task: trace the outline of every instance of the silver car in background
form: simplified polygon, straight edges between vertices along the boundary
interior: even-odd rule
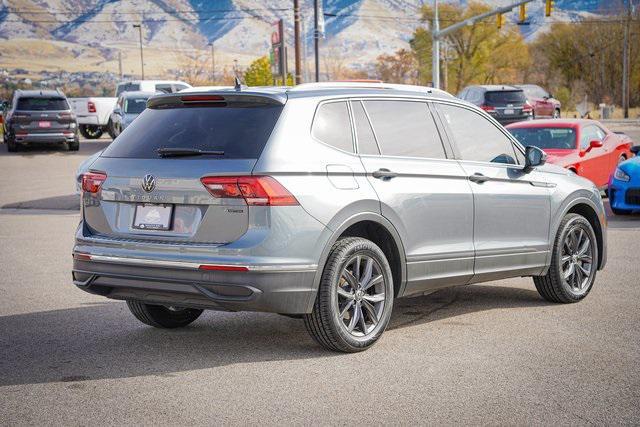
[[[423,87],[365,83],[318,83],[286,88],[260,88],[182,93],[152,97],[146,110],[97,158],[83,178],[82,214],[73,251],[73,281],[81,290],[126,301],[133,315],[146,324],[163,328],[183,327],[196,319],[204,309],[266,311],[302,317],[311,336],[328,350],[358,352],[374,344],[388,325],[395,298],[426,294],[441,288],[529,275],[545,300],[561,303],[578,302],[590,292],[597,272],[606,262],[606,221],[600,194],[593,184],[561,168],[545,163],[545,153],[534,147],[524,148],[487,113],[442,91]]]
[[[134,91],[132,92],[124,92],[119,95],[116,105],[112,113],[111,113],[109,121],[111,128],[109,134],[115,139],[138,116],[146,107],[147,102],[149,98],[157,94],[157,92],[148,92]]]

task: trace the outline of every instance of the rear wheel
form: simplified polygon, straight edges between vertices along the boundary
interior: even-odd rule
[[[8,152],[17,152],[19,147],[18,146],[15,141],[15,139],[11,137],[7,137],[6,139],[7,149]]]
[[[77,137],[73,142],[67,143],[67,150],[70,151],[78,151],[79,149],[79,140]]]
[[[172,307],[148,304],[137,301],[129,300],[127,302],[128,307],[134,316],[143,323],[158,328],[177,328],[186,326],[196,320],[202,314],[203,310],[199,309]]]
[[[382,250],[372,242],[363,238],[349,237],[338,241],[334,244],[324,269],[318,293],[312,313],[304,316],[305,326],[312,337],[321,345],[330,350],[345,352],[357,352],[367,349],[377,341],[387,327],[391,314],[393,302],[393,286],[391,268]]]
[[[79,130],[83,137],[89,139],[96,139],[101,137],[103,133],[103,130],[101,126],[95,125],[80,125]]]
[[[554,245],[551,266],[545,276],[537,276],[533,278],[536,287],[541,296],[548,301],[559,303],[571,303],[580,301],[589,293],[594,283],[597,269],[598,253],[596,237],[591,225],[583,216],[576,214],[568,214],[563,218],[558,231]]]
[[[109,135],[112,139],[115,139],[118,135],[116,132],[115,126],[113,122],[110,119],[107,125],[107,131]]]

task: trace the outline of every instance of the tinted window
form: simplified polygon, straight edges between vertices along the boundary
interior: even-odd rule
[[[545,127],[543,128],[518,128],[508,129],[511,134],[515,136],[522,145],[527,146],[535,146],[544,149],[576,149],[576,136],[575,131],[571,128],[559,128]]]
[[[346,102],[324,103],[319,107],[313,122],[312,131],[312,135],[319,140],[327,144],[345,151],[353,152],[353,145],[349,115]]]
[[[140,89],[140,85],[136,83],[137,84],[131,83],[122,83],[117,86],[116,95],[117,96],[119,96],[122,92],[131,91],[139,91]]]
[[[124,103],[124,112],[130,114],[138,114],[142,112],[146,108],[147,98],[127,98]]]
[[[145,109],[103,153],[103,157],[142,158],[158,158],[156,150],[163,147],[176,148],[195,148],[203,150],[221,150],[225,152],[223,158],[258,158],[271,133],[282,110],[281,106],[236,106],[231,105],[224,107],[200,107],[161,109]]]
[[[524,103],[526,99],[522,90],[518,90],[516,91],[490,91],[485,93],[485,100],[487,104],[519,104]]]
[[[352,102],[355,125],[358,142],[358,149],[360,154],[372,154],[376,155],[380,154],[375,138],[374,134],[361,102],[360,101]]]
[[[487,119],[478,113],[461,107],[446,105],[438,105],[445,120],[448,124],[462,159],[475,161],[501,163],[516,164],[514,147],[508,137]]]
[[[398,101],[365,101],[364,105],[371,120],[383,155],[435,158],[445,158],[445,152],[438,132],[430,112],[426,103],[422,102]]]
[[[179,91],[188,88],[188,86],[183,84],[175,84],[174,87],[174,91]]]
[[[171,93],[173,92],[172,85],[170,84],[156,84],[155,86],[155,90],[160,92],[167,93]]]
[[[68,110],[69,108],[68,104],[65,98],[57,97],[22,97],[18,99],[16,110],[47,111]]]

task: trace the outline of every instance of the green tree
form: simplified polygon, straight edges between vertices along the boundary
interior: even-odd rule
[[[273,80],[269,58],[265,56],[252,62],[244,74],[244,81],[247,86],[268,86],[273,84]]]
[[[498,28],[492,20],[485,20],[470,26],[466,26],[446,36],[444,42],[448,45],[449,54],[446,59],[447,69],[441,71],[443,75],[442,80],[449,82],[446,89],[454,93],[459,92],[464,86],[474,83],[483,84],[508,82],[513,83],[522,81],[531,64],[528,48],[518,30],[513,27]],[[432,47],[431,32],[419,27],[414,34],[411,46],[416,56],[421,83],[431,82],[431,57]],[[442,26],[446,27],[492,9],[483,3],[471,1],[464,7],[451,4],[441,4],[439,11]],[[426,23],[432,23],[434,14],[432,6],[426,5],[422,7],[422,20]]]

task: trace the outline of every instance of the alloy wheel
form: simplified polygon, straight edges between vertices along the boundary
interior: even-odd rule
[[[593,266],[593,251],[591,239],[586,231],[580,226],[573,226],[567,233],[563,244],[561,260],[561,268],[564,279],[575,294],[582,294],[588,290]]]
[[[381,266],[370,256],[362,254],[356,254],[346,263],[341,272],[337,288],[337,310],[341,326],[348,333],[356,337],[363,337],[371,334],[379,323],[385,308],[385,281]]]

